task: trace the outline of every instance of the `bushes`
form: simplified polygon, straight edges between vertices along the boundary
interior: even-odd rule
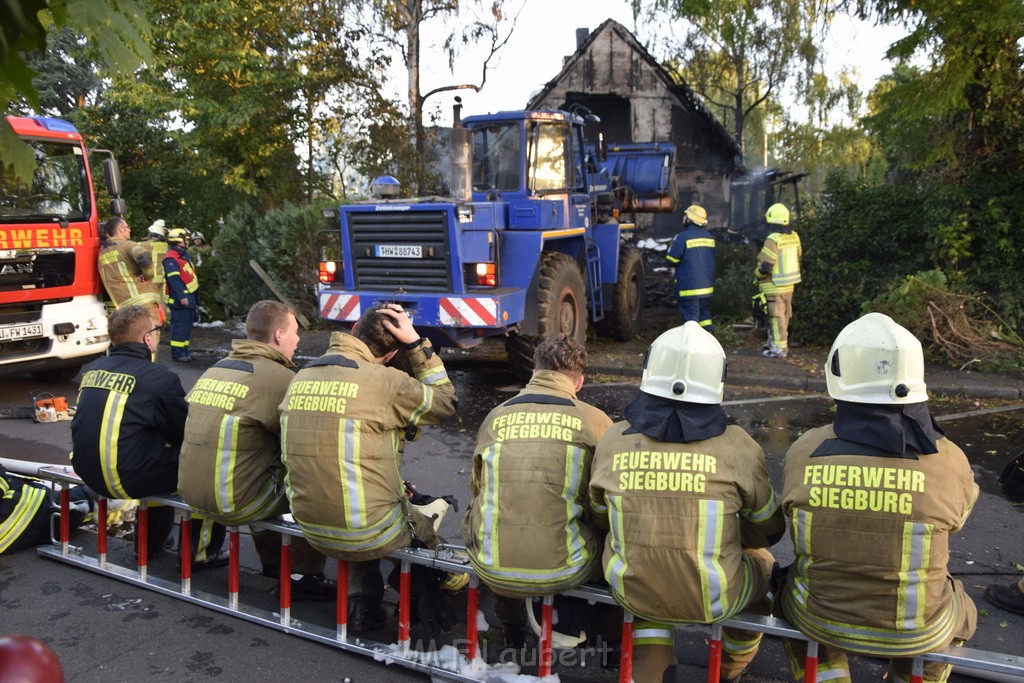
[[[248,264],[251,259],[257,261],[300,312],[315,319],[317,306],[314,292],[317,279],[315,242],[317,232],[325,226],[318,206],[288,205],[260,216],[248,206],[237,206],[226,218],[215,245],[215,256],[208,265],[204,256],[203,272],[211,271],[204,279],[216,283],[215,291],[208,290],[203,300],[213,297],[226,315],[243,315],[254,302],[275,296]]]
[[[804,215],[799,231],[803,245],[802,283],[797,286],[790,335],[800,341],[829,345],[844,326],[861,315],[863,305],[888,289],[893,281],[911,273],[933,269],[937,227],[948,215],[940,198],[923,191],[888,185],[869,186],[832,173],[812,215]]]
[[[998,319],[998,315],[979,297],[952,290],[942,272],[933,270],[905,277],[864,307],[866,311],[877,311],[889,315],[913,333],[921,342],[927,355],[933,360],[959,365],[970,362],[982,362],[984,367],[997,367],[1001,364],[1019,362],[1024,343]]]

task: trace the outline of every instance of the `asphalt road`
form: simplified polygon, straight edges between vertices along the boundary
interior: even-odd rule
[[[209,680],[287,681],[313,678],[325,681],[388,681],[425,680],[425,676],[343,652],[38,557],[31,550],[0,557],[0,602],[4,616],[0,630],[37,636],[52,645],[61,657],[68,681]],[[952,539],[950,570],[964,582],[981,611],[974,647],[1024,656],[1024,619],[986,605],[981,593],[990,582],[1008,583],[1020,574],[1012,563],[1024,564],[1023,507],[1011,505],[999,494],[994,476],[1024,439],[1024,409],[989,413],[981,403],[971,413],[942,421],[948,435],[968,452],[982,493],[967,527]],[[459,413],[445,424],[425,430],[421,440],[408,445],[404,472],[424,493],[455,494],[465,504],[469,499],[469,473],[476,430],[486,411],[519,389],[501,363],[452,362],[448,367],[460,398]],[[813,395],[731,387],[726,410],[764,446],[775,486],[781,484],[781,461],[787,447],[802,431],[830,420],[829,401]],[[68,423],[35,424],[28,418],[0,417],[0,457],[66,465],[70,444]],[[42,385],[25,376],[0,381],[0,415],[12,415],[28,406],[29,397],[43,391],[74,398],[77,384]],[[693,627],[678,631],[679,681],[702,680],[706,660],[705,628]],[[579,395],[617,418],[636,391],[636,380],[587,385]],[[788,671],[780,643],[768,638],[745,681],[788,681]],[[260,601],[272,604],[272,581],[256,576],[257,558],[247,547],[243,556],[244,586]],[[558,669],[561,680],[614,680],[614,673],[593,666]],[[172,365],[187,389],[219,355],[211,352],[190,366]],[[854,681],[879,680],[883,668],[877,660],[856,659]],[[330,621],[334,605],[296,605],[296,617]],[[447,516],[441,532],[451,541],[461,541],[461,513]],[[793,559],[788,538],[773,549],[780,563]],[[216,590],[224,577],[202,575],[196,579]],[[89,534],[80,534],[79,544],[92,545]],[[488,623],[498,624],[485,602]],[[969,677],[954,675],[953,681],[970,681]],[[174,574],[173,558],[164,570]]]

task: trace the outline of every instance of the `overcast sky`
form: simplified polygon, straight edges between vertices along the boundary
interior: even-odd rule
[[[470,90],[458,92],[465,104],[463,114],[467,115],[522,108],[530,96],[561,70],[563,58],[575,52],[575,32],[578,27],[593,30],[610,17],[631,30],[635,29],[629,3],[625,0],[525,0],[506,0],[505,9],[510,12],[522,5],[517,28],[509,42],[493,61],[484,90],[478,94]],[[903,35],[901,31],[875,28],[869,24],[842,19],[834,26],[828,51],[830,70],[838,70],[844,63],[857,67],[862,76],[862,86],[866,92],[875,81],[889,71],[890,66],[882,57],[889,44]],[[454,76],[448,70],[447,61],[439,49],[432,50],[426,46],[440,44],[444,38],[444,28],[435,20],[425,26],[421,91],[426,92],[435,87],[458,82],[479,82],[481,56],[467,56]],[[441,124],[449,126],[453,92],[433,96],[426,104],[427,111],[439,108],[443,111]],[[405,71],[395,70],[389,90],[402,97],[406,88]]]

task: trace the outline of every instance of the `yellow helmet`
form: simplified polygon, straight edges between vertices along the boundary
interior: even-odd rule
[[[664,332],[652,343],[646,358],[639,390],[645,393],[677,401],[705,404],[720,404],[723,398],[726,369],[726,356],[718,340],[695,321],[688,321],[683,325]]]
[[[918,403],[929,400],[924,379],[924,361],[921,343],[914,335],[882,313],[869,313],[846,326],[835,339],[825,365],[826,382],[829,394],[834,399],[858,403],[881,404],[903,404]]]
[[[167,241],[170,243],[184,243],[187,239],[187,231],[183,228],[173,228],[167,232]]]
[[[774,224],[788,226],[790,219],[790,212],[784,204],[780,203],[775,203],[769,207],[765,214],[766,222],[770,224]]]
[[[684,215],[693,223],[699,226],[704,226],[708,222],[706,210],[701,206],[696,204],[692,204],[684,211]]]

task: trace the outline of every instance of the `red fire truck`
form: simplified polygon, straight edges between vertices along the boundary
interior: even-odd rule
[[[36,166],[30,178],[18,177],[10,163],[0,157],[0,375],[28,372],[41,381],[67,381],[74,377],[83,364],[102,354],[109,345],[105,307],[101,298],[102,286],[98,273],[99,221],[88,156],[104,150],[87,150],[77,129],[67,121],[41,117],[22,118],[8,117],[6,122],[34,152]],[[112,157],[102,163],[113,214],[123,215],[125,207],[116,162]]]

